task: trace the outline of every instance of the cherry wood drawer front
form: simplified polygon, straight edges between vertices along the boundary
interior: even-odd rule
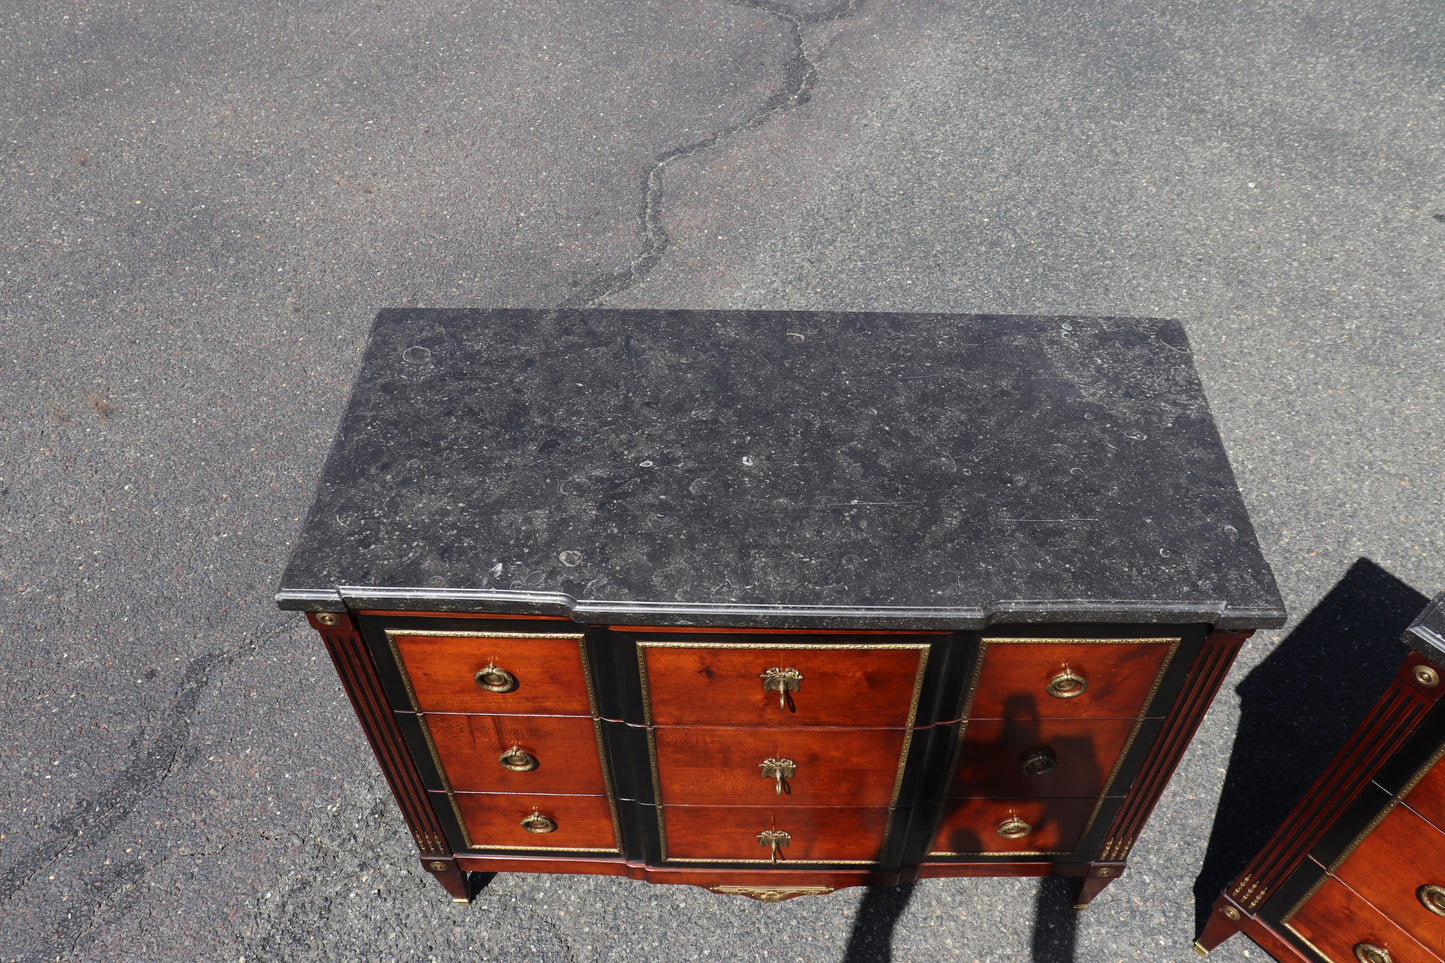
[[[651,722],[663,725],[814,726],[907,728],[913,720],[927,652],[927,644],[817,644],[777,646],[730,643],[641,642],[639,648]],[[796,682],[796,691],[768,691],[763,680],[770,674]]]
[[[452,788],[458,791],[495,792],[522,792],[603,795],[607,792],[598,751],[595,724],[589,717],[433,714],[422,717],[430,732],[439,761]]]
[[[749,806],[888,806],[892,801],[907,740],[905,730],[871,729],[747,729],[712,727],[658,727],[654,733],[661,803],[706,805],[720,801]],[[777,772],[785,773],[780,794]]]
[[[943,819],[930,852],[932,856],[955,856],[985,854],[1059,854],[1071,852],[1076,848],[1098,803],[1096,799],[973,798],[947,800]]]
[[[591,715],[580,636],[507,636],[499,634],[389,630],[387,634],[403,666],[407,685],[418,709],[428,712],[446,712],[571,715]]]
[[[1438,828],[1445,832],[1445,765],[1436,762],[1425,774],[1414,788],[1404,797],[1404,801],[1418,814],[1431,822]]]
[[[606,797],[532,794],[458,793],[453,795],[472,849],[574,850],[616,852],[618,847],[611,807]],[[531,832],[523,824],[527,821],[546,832]]]
[[[1131,719],[1109,719],[1084,721],[1049,719],[975,719],[968,722],[950,795],[955,797],[998,796],[1083,797],[1102,793],[1137,724]]]
[[[1013,640],[986,637],[983,641],[982,666],[973,694],[970,718],[1137,718],[1145,709],[1180,639],[1126,640]]]
[[[786,833],[788,838],[778,846],[778,865],[803,862],[824,863],[874,863],[880,858],[885,841],[889,814],[886,808],[802,807],[665,806],[661,809],[668,861],[711,861],[771,864],[772,848],[759,834],[773,832]]]
[[[1362,898],[1336,879],[1327,878],[1324,884],[1287,923],[1287,927],[1334,963],[1357,963],[1355,946],[1369,944],[1387,951],[1392,963],[1438,963],[1437,959]]]
[[[1445,957],[1445,918],[1430,911],[1422,900],[1422,887],[1434,886],[1436,890],[1424,892],[1423,896],[1445,913],[1445,835],[1410,809],[1397,805],[1334,871],[1340,880],[1437,955]]]

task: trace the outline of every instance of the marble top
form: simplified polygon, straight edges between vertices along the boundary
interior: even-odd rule
[[[1407,629],[1404,639],[1407,644],[1439,666],[1445,666],[1445,591],[1434,597],[1430,603],[1423,609]]]
[[[974,629],[1001,622],[1204,622],[1224,628],[1278,627],[1286,618],[1196,375],[1183,326],[1160,319],[722,311],[409,309],[382,311],[375,323],[353,393],[276,598],[283,608],[318,611],[367,608],[560,614],[595,623]]]

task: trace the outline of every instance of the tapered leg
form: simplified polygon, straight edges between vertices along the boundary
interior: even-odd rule
[[[1203,955],[1207,954],[1239,930],[1240,911],[1222,895],[1215,903],[1211,913],[1199,937],[1194,944],[1196,951]]]
[[[470,903],[472,895],[469,873],[458,868],[453,860],[431,857],[422,859],[422,865],[448,892],[455,903]]]
[[[1124,864],[1096,865],[1091,866],[1087,875],[1073,878],[1071,885],[1074,909],[1083,909],[1111,882],[1123,873]]]

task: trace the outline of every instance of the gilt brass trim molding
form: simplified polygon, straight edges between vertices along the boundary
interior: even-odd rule
[[[709,887],[710,891],[725,895],[742,895],[762,902],[775,903],[802,896],[822,895],[835,892],[835,888],[828,886],[809,886],[805,885],[789,886],[752,886],[723,884]]]

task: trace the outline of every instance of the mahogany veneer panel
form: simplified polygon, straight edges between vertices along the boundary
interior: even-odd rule
[[[541,849],[615,851],[617,844],[611,807],[606,796],[471,793],[459,792],[454,795],[473,849]],[[521,823],[535,812],[555,821],[556,831],[543,834],[528,832]]]
[[[1135,728],[1135,719],[1065,720],[1047,719],[973,719],[968,723],[950,796],[961,797],[985,795],[1008,796],[1075,797],[1099,795],[1103,790]],[[1041,774],[1027,774],[1023,768],[1025,756],[1044,749],[1054,757],[1053,769]]]
[[[892,644],[865,639],[850,647],[819,642],[789,647],[770,647],[763,644],[702,644],[641,642],[652,722],[659,725],[830,726],[903,728],[911,718],[911,698],[922,670],[926,643],[909,644],[902,639]],[[798,692],[789,692],[783,706],[777,692],[764,690],[761,675],[771,668],[795,669],[802,676]]]
[[[655,732],[659,781],[663,804],[705,804],[723,799],[734,805],[776,806],[889,806],[898,777],[907,733],[902,730],[874,729],[763,729],[661,726]],[[769,758],[786,759],[796,764],[795,774],[784,782],[784,795],[778,795],[776,778],[760,774],[759,764]]]
[[[1056,854],[1072,851],[1078,844],[1097,805],[1096,799],[975,798],[948,800],[942,822],[931,847],[930,855],[1013,854]],[[1017,818],[1029,825],[1031,831],[1018,838],[1000,837],[998,830],[1006,821]]]
[[[1417,897],[1417,890],[1426,883],[1445,887],[1445,837],[1432,825],[1406,807],[1396,806],[1333,872],[1339,879],[1435,954],[1445,959],[1445,918],[1428,911]]]
[[[1288,928],[1323,954],[1333,963],[1356,963],[1355,946],[1361,943],[1373,944],[1387,951],[1393,963],[1438,963],[1437,959],[1363,899],[1337,880],[1330,878],[1288,924]]]
[[[439,761],[452,788],[459,791],[559,793],[570,794],[604,795],[607,790],[598,751],[593,719],[585,717],[436,714],[425,715]],[[515,746],[534,756],[538,766],[531,771],[513,771],[501,765],[499,757]]]
[[[493,635],[447,634],[418,631],[393,634],[393,641],[401,657],[418,707],[426,712],[525,713],[568,715],[591,715],[578,635],[567,638],[526,637],[512,638]],[[491,664],[514,675],[517,688],[506,692],[491,692],[477,685],[476,674]]]
[[[1143,709],[1176,640],[1148,642],[1058,642],[1001,640],[985,637],[983,663],[970,712],[970,718],[1136,718]],[[1084,677],[1088,685],[1082,694],[1072,698],[1057,698],[1047,693],[1050,680],[1066,669]]]
[[[1415,787],[1404,797],[1404,801],[1418,814],[1429,821],[1440,830],[1445,831],[1445,764],[1437,762],[1423,777]]]
[[[881,856],[889,814],[885,808],[827,807],[796,807],[668,806],[662,808],[668,860],[770,862],[770,848],[757,840],[760,832],[779,829],[790,834],[790,841],[779,850],[779,863],[820,862],[874,862]]]

